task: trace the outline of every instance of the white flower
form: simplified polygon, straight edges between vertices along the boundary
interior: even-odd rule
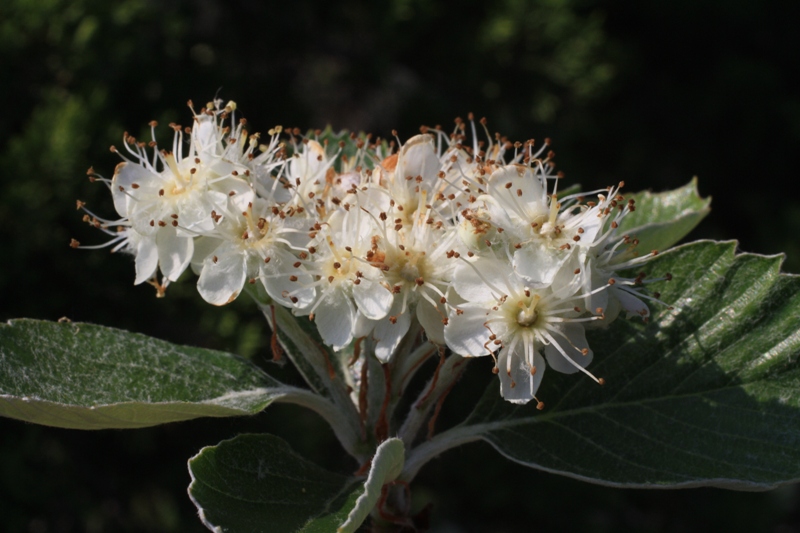
[[[584,370],[593,357],[585,338],[583,323],[600,317],[584,317],[574,305],[583,295],[559,296],[548,288],[533,289],[512,267],[508,260],[481,258],[474,261],[461,261],[454,274],[453,287],[465,302],[453,306],[444,333],[447,344],[453,351],[467,357],[491,355],[498,351],[495,371],[499,373],[502,397],[513,403],[524,404],[534,398],[546,366],[543,351],[548,365],[560,372],[570,373]]]
[[[308,256],[298,262],[296,271],[311,274],[315,291],[314,302],[302,311],[313,319],[324,342],[337,350],[352,342],[360,314],[364,319],[379,320],[386,316],[392,304],[392,293],[381,284],[382,278],[381,271],[367,260],[372,235],[377,232],[372,218],[358,208],[342,209],[337,210],[328,218],[325,227],[321,226],[308,248]]]
[[[276,207],[270,205],[264,200],[258,199],[241,213],[228,208],[220,214],[215,213],[216,230],[202,241],[203,255],[197,286],[202,298],[215,305],[224,305],[235,299],[240,293],[246,281],[253,283],[260,279],[271,298],[285,306],[306,307],[312,303],[314,289],[301,289],[311,284],[311,276],[304,272],[290,273],[297,260],[290,249],[295,236],[302,233],[298,226],[307,222],[304,218],[298,220],[287,216]]]

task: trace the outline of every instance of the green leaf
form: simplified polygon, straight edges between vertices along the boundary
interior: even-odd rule
[[[660,193],[642,192],[626,195],[626,200],[635,199],[635,210],[624,217],[620,224],[619,234],[626,234],[637,237],[640,243],[638,249],[646,251],[655,250],[663,251],[681,240],[710,212],[710,197],[704,199],[699,196],[697,189],[697,178],[693,178],[687,185],[677,189]]]
[[[428,443],[429,455],[458,443],[483,438],[507,457],[524,465],[608,485],[634,487],[671,487],[714,486],[746,490],[763,490],[800,479],[800,277],[780,273],[781,256],[735,255],[735,243],[698,242],[682,246],[655,258],[648,269],[655,277],[671,271],[674,281],[660,283],[661,299],[674,305],[674,310],[663,309],[647,324],[619,319],[609,329],[593,331],[588,338],[596,357],[589,370],[607,381],[603,387],[578,374],[569,376],[548,370],[537,396],[547,404],[541,413],[531,404],[517,408],[501,399],[497,382],[491,384],[468,421]],[[419,458],[409,457],[409,463],[419,464]]]
[[[373,458],[369,474],[364,486],[364,492],[360,495],[347,519],[336,531],[342,533],[353,533],[366,519],[381,497],[382,488],[385,484],[395,480],[400,474],[404,465],[405,451],[402,440],[395,438],[390,438],[379,445]]]
[[[267,531],[275,533],[329,533],[335,531],[345,520],[364,491],[362,481],[330,472],[310,462],[293,452],[288,444],[280,438],[266,434],[245,434],[203,449],[188,462],[192,481],[188,489],[190,497],[197,507],[202,521],[210,530],[224,532],[240,532]]]
[[[18,318],[0,326],[0,415],[45,425],[79,429],[134,428],[208,416],[237,416],[259,412],[273,401],[297,390],[284,386],[247,361],[227,353],[177,345],[138,334],[86,323],[59,323]]]

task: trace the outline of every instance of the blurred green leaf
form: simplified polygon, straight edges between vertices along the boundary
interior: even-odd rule
[[[227,353],[177,345],[138,334],[85,323],[61,323],[24,319],[19,319],[0,326],[0,415],[45,425],[79,429],[134,428],[208,416],[220,417],[251,414],[261,411],[273,401],[296,390],[281,384],[247,361]]]
[[[537,396],[548,404],[543,413],[531,405],[516,407],[501,399],[497,384],[492,383],[465,424],[436,438],[466,441],[469,434],[485,439],[505,456],[524,465],[606,485],[651,488],[713,486],[744,490],[763,490],[800,479],[800,317],[800,277],[780,273],[781,256],[735,255],[736,244],[704,241],[681,246],[654,259],[650,271],[656,277],[672,272],[674,281],[663,284],[661,299],[675,306],[654,316],[650,323],[620,320],[608,329],[591,332],[589,339],[597,358],[590,370],[607,381],[602,387],[584,379],[549,371]]]

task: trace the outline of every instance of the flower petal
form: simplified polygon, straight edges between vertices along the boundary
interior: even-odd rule
[[[161,229],[156,236],[156,241],[158,248],[159,263],[162,274],[171,281],[176,281],[186,268],[191,260],[193,252],[193,237],[178,236],[175,228],[169,226]]]
[[[354,299],[360,313],[367,318],[373,320],[379,320],[383,318],[388,314],[393,302],[394,298],[393,294],[383,286],[376,282],[365,278],[361,278],[360,283],[353,286],[353,293]]]
[[[135,260],[136,274],[134,284],[139,284],[144,282],[151,278],[156,272],[158,265],[158,250],[155,236],[138,236],[139,240],[136,249],[136,256]]]
[[[491,302],[510,292],[506,280],[516,277],[510,265],[504,261],[493,259],[485,259],[481,258],[471,263],[460,262],[453,273],[453,288],[467,301],[480,303]],[[492,282],[497,291],[493,290],[486,281]]]
[[[411,320],[410,311],[400,313],[402,303],[401,298],[395,298],[395,302],[389,312],[388,316],[377,322],[373,330],[373,337],[376,341],[375,350],[376,357],[382,362],[389,362],[396,348],[410,327]]]
[[[324,296],[316,311],[314,321],[324,342],[335,350],[340,350],[352,340],[356,313],[355,308],[351,300],[339,286],[332,286]]]
[[[270,259],[269,263],[260,262],[260,271],[262,282],[267,292],[272,299],[287,307],[292,307],[300,310],[308,308],[315,300],[316,290],[311,286],[313,281],[311,275],[304,271],[293,267],[296,258],[288,252],[279,248],[272,248],[267,255]],[[291,281],[291,275],[296,276],[296,281]],[[296,302],[291,301],[292,297],[297,298]]]
[[[460,314],[455,310],[450,312],[448,325],[444,327],[444,336],[447,346],[453,351],[465,357],[473,357],[489,355],[489,351],[486,346],[489,341],[490,332],[484,325],[488,319],[486,310],[480,307],[459,306]]]
[[[567,323],[560,327],[566,338],[557,334],[553,335],[554,340],[558,342],[558,346],[566,353],[566,356],[555,346],[551,343],[545,347],[545,354],[548,365],[557,371],[563,373],[570,374],[580,371],[576,364],[584,368],[593,360],[593,353],[586,340],[584,328],[581,324],[571,324]],[[572,362],[568,360],[567,355]],[[586,350],[585,355],[583,350]]]
[[[526,404],[533,398],[541,382],[546,366],[544,358],[536,351],[533,356],[533,364],[535,371],[531,376],[531,368],[525,360],[523,343],[519,341],[514,348],[513,354],[508,348],[500,351],[498,362],[501,394],[504,399],[515,404]],[[507,358],[511,358],[510,367]]]
[[[424,330],[427,337],[430,341],[441,346],[445,344],[444,331],[444,320],[445,314],[444,310],[437,306],[432,305],[428,300],[422,298],[417,302],[416,314],[418,321]]]
[[[571,252],[558,250],[544,244],[530,244],[515,252],[512,265],[519,275],[525,278],[530,288],[543,288],[551,285],[562,267],[570,257]]]
[[[205,300],[214,305],[224,305],[234,300],[240,294],[246,278],[246,266],[245,255],[226,245],[222,245],[215,255],[206,258],[197,285],[198,291]]]

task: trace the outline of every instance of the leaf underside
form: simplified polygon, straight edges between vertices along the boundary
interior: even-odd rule
[[[0,325],[0,415],[45,425],[79,429],[136,428],[206,416],[235,416],[256,413],[282,394],[282,385],[245,360],[223,352],[176,345],[142,335],[87,323],[58,323],[20,318]]]
[[[635,210],[624,217],[620,224],[619,233],[631,235],[640,241],[639,249],[648,252],[652,250],[664,251],[684,238],[710,211],[711,198],[700,198],[697,188],[697,178],[693,178],[689,183],[680,188],[659,193],[652,193],[647,191],[625,195],[625,201],[635,200]]]
[[[675,309],[656,312],[649,324],[621,318],[607,329],[589,332],[589,340],[596,357],[589,370],[607,382],[602,387],[583,377],[548,371],[538,395],[547,405],[542,413],[530,405],[517,407],[503,401],[494,382],[460,430],[470,426],[506,457],[529,466],[607,485],[651,488],[713,486],[744,490],[763,490],[800,479],[800,277],[780,273],[781,256],[735,255],[736,243],[699,242],[685,245],[655,258],[646,268],[650,278],[672,272],[674,280],[651,286]]]

